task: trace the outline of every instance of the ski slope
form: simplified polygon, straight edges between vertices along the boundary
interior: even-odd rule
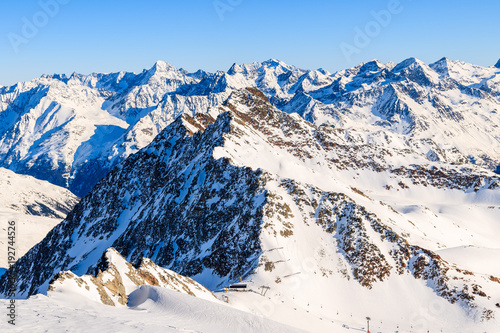
[[[9,224],[9,221],[16,221],[16,240],[15,244],[16,252],[16,257],[19,258],[23,255],[33,246],[42,240],[49,231],[55,226],[63,220],[59,219],[51,218],[24,214],[10,209],[0,208],[0,230],[2,231],[0,235],[0,276],[4,271],[4,269],[8,267],[7,252],[7,244],[9,240],[7,238],[7,232]]]
[[[144,286],[131,295],[131,306],[115,307],[107,306],[73,294],[69,295],[59,294],[50,297],[39,295],[16,303],[19,313],[15,327],[7,324],[5,320],[0,321],[0,330],[12,332],[123,332],[201,332],[208,333],[231,332],[273,332],[277,333],[296,332],[305,332],[283,324],[275,322],[270,319],[236,309],[218,300],[213,302],[173,291],[156,287]],[[5,307],[7,300],[0,300],[1,308]]]

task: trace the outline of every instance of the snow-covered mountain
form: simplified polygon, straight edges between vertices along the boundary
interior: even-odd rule
[[[30,176],[19,175],[5,168],[0,168],[0,203],[0,209],[10,209],[28,215],[42,216],[63,219],[74,208],[79,199],[66,189],[56,186],[45,181],[41,181]]]
[[[149,145],[129,157],[103,178],[69,215],[15,265],[18,297],[46,292],[55,273],[67,269],[78,275],[96,273],[103,251],[112,246],[129,262],[137,262],[145,256],[158,265],[190,277],[213,290],[243,278],[255,290],[262,286],[270,287],[268,296],[275,310],[282,307],[310,312],[330,322],[336,320],[335,313],[369,315],[409,331],[411,321],[403,320],[427,309],[421,318],[435,327],[451,327],[457,325],[478,325],[481,321],[495,324],[499,314],[500,280],[487,265],[496,265],[493,256],[485,257],[481,272],[453,260],[465,245],[480,248],[486,252],[499,246],[500,179],[497,174],[467,161],[450,163],[446,159],[430,158],[428,152],[410,148],[398,133],[383,130],[376,132],[312,124],[296,114],[289,114],[278,110],[262,92],[254,88],[233,91],[224,103],[192,116],[185,112],[159,133]],[[0,278],[0,292],[7,294],[10,271]],[[261,310],[262,315],[274,318],[274,311]],[[244,303],[256,312],[257,303]],[[454,253],[438,253],[453,249]]]
[[[113,147],[116,140],[124,140],[128,128],[155,107],[166,93],[177,90],[182,85],[197,82],[192,78],[163,62],[158,62],[150,69],[139,74],[125,73],[80,75],[75,73],[70,77],[57,75],[41,77],[30,82],[25,82],[9,87],[0,87],[0,115],[2,122],[0,129],[0,160],[1,164],[19,173],[26,173],[70,189],[76,193],[85,194],[113,165],[115,155],[121,156]],[[124,156],[136,151],[135,147],[125,147]]]
[[[15,221],[16,240],[15,244],[16,252],[16,257],[22,256],[33,246],[43,239],[49,231],[66,217],[67,213],[71,211],[79,199],[72,194],[69,190],[56,186],[48,182],[39,180],[30,176],[20,175],[0,167],[0,229],[5,231],[0,236],[0,245],[7,250],[0,252],[0,273],[3,273],[3,268],[8,267],[8,253],[7,253],[9,221]]]
[[[52,75],[0,89],[0,166],[68,188],[80,197],[86,195],[95,183],[126,157],[149,144],[157,134],[181,114],[206,113],[209,107],[219,105],[227,99],[233,90],[256,86],[268,97],[273,105],[289,113],[296,112],[316,125],[328,124],[340,128],[362,132],[372,140],[388,146],[406,148],[427,154],[429,159],[458,164],[473,163],[495,171],[500,163],[499,127],[500,121],[497,113],[500,98],[499,71],[497,67],[482,67],[444,58],[429,66],[416,59],[408,59],[398,64],[384,64],[374,61],[332,74],[322,70],[303,70],[274,59],[260,63],[241,65],[234,64],[227,72],[208,73],[200,71],[191,74],[160,61],[150,69],[138,74],[131,73]]]
[[[428,66],[419,60],[411,58],[397,64],[384,64],[374,61],[334,74],[334,83],[324,88],[297,97],[283,109],[289,111],[296,110],[298,106],[308,103],[302,114],[307,119],[315,123],[327,123],[346,129],[367,130],[372,133],[380,130],[394,134],[408,145],[423,152],[427,151],[429,158],[462,164],[467,160],[495,171],[499,164],[499,118],[497,113],[499,106],[500,78],[498,68],[476,66],[444,58]]]

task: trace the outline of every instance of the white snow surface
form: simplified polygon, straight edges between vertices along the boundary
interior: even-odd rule
[[[334,333],[366,332],[366,315],[371,315],[370,332],[392,333],[397,332],[403,333],[438,332],[450,333],[461,332],[496,332],[498,323],[476,324],[465,321],[462,313],[445,301],[439,301],[423,287],[416,290],[421,293],[421,302],[427,302],[425,307],[421,308],[405,299],[404,295],[415,292],[414,288],[401,281],[397,288],[376,290],[371,298],[365,299],[362,294],[352,297],[346,288],[339,288],[329,301],[338,305],[336,311],[328,311],[320,307],[325,304],[311,302],[309,306],[300,306],[292,299],[285,298],[275,294],[270,294],[265,297],[255,293],[227,293],[229,304],[219,300],[206,300],[159,287],[143,286],[133,292],[128,306],[116,307],[108,306],[92,301],[82,295],[60,293],[48,296],[37,295],[25,300],[16,300],[18,314],[15,326],[7,324],[6,320],[0,321],[0,329],[15,332],[107,332],[239,332],[271,333],[288,332]],[[408,316],[401,316],[402,311],[390,312],[382,320],[371,312],[366,312],[367,303],[379,303],[398,298],[400,304],[408,303],[408,307],[414,306],[414,311]],[[9,300],[0,300],[0,307],[5,308]],[[388,312],[382,308],[379,312]]]
[[[5,168],[0,168],[0,231],[0,245],[2,249],[0,253],[0,268],[8,267],[7,249],[9,241],[8,234],[9,222],[15,222],[15,238],[14,247],[17,260],[33,246],[42,240],[49,231],[62,220],[79,200],[68,190],[45,181],[38,180],[31,176],[19,175]]]
[[[208,333],[231,332],[268,332],[279,333],[303,331],[258,315],[236,309],[218,300],[210,301],[162,288],[149,286],[143,286],[131,294],[131,307],[113,307],[94,302],[84,297],[72,294],[60,294],[49,297],[41,295],[37,295],[26,300],[16,302],[19,316],[15,326],[8,325],[5,320],[0,321],[0,329],[12,332],[125,332],[204,332]],[[7,304],[7,300],[0,300],[2,308]]]
[[[0,245],[2,249],[0,252],[0,275],[3,273],[5,268],[8,268],[8,251],[9,241],[7,232],[10,220],[15,222],[15,244],[14,244],[16,259],[20,258],[22,256],[30,249],[44,238],[49,231],[61,221],[61,219],[37,216],[24,214],[10,209],[0,208],[0,228],[1,232],[0,237]]]
[[[28,215],[35,215],[44,216],[61,219],[65,217],[67,212],[69,212],[78,201],[78,198],[66,189],[52,184],[46,181],[42,181],[30,176],[17,174],[10,170],[4,168],[0,168],[0,203],[0,208],[13,210]]]

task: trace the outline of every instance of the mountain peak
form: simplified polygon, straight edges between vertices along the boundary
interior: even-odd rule
[[[441,75],[445,75],[449,76],[449,72],[450,66],[453,61],[446,57],[444,57],[429,65],[434,71]]]
[[[277,67],[289,67],[288,65],[280,60],[272,58],[272,59],[267,60],[263,62],[262,63],[263,66],[268,67],[276,68]]]
[[[324,75],[329,76],[332,74],[327,70],[322,68],[318,68],[317,71]]]
[[[440,59],[439,60],[432,64],[431,65],[437,64],[441,64],[446,66],[447,65],[453,62],[454,61],[446,57],[444,57]]]
[[[421,85],[430,86],[439,82],[439,74],[429,66],[423,62],[415,58],[410,58],[403,61],[396,66],[392,69],[392,73],[397,75],[411,80]]]
[[[233,64],[229,70],[228,70],[227,74],[231,75],[235,75],[234,74],[242,72],[242,67],[237,64],[238,63],[233,63]]]
[[[359,72],[362,73],[367,72],[371,72],[378,71],[382,69],[384,65],[378,60],[376,59],[369,61],[361,64],[360,67]]]
[[[210,74],[205,71],[200,69],[193,73],[188,73],[187,76],[189,76],[193,78],[201,80],[209,76],[209,75]]]
[[[164,61],[159,60],[153,65],[154,66],[150,69],[156,73],[157,72],[165,72],[169,70],[175,70],[176,68],[168,63]]]
[[[421,61],[413,57],[406,59],[401,62],[394,67],[393,72],[395,73],[399,72],[408,67],[414,64],[422,65],[421,64],[423,63]]]

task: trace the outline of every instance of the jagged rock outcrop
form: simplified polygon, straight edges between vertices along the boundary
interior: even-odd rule
[[[48,292],[77,293],[90,299],[104,304],[113,306],[120,305],[126,305],[128,300],[128,295],[142,285],[148,285],[161,287],[187,294],[192,296],[215,300],[213,293],[195,281],[171,271],[158,266],[148,258],[143,258],[139,263],[135,264],[128,263],[115,249],[109,248],[103,254],[101,259],[97,264],[93,274],[85,275],[79,277],[70,271],[64,271],[57,273],[49,285]]]

